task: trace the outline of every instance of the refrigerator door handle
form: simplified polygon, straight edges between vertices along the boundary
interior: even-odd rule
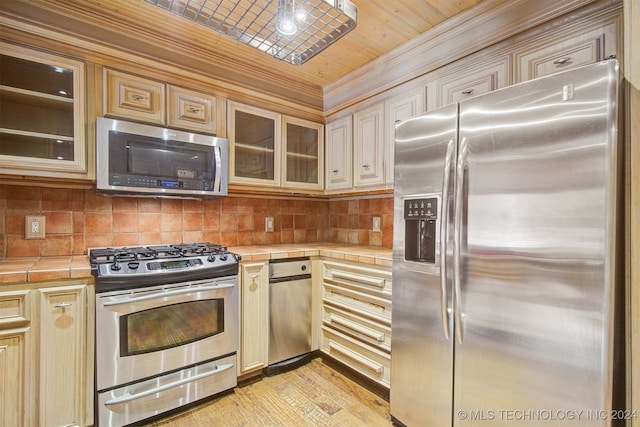
[[[461,297],[461,246],[464,194],[465,187],[464,182],[465,174],[467,170],[468,143],[466,137],[461,139],[459,150],[456,172],[456,181],[454,217],[454,270],[453,274],[454,278],[453,300],[455,331],[459,343],[462,344],[463,340],[463,335]]]
[[[442,200],[442,211],[440,217],[440,261],[441,293],[441,312],[444,334],[448,341],[450,337],[449,322],[449,313],[447,309],[448,303],[446,257],[447,259],[447,229],[449,214],[449,188],[452,162],[454,161],[454,139],[448,141],[445,159],[445,163],[443,177]]]

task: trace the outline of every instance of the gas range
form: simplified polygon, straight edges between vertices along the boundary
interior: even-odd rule
[[[238,271],[238,263],[241,257],[228,251],[226,247],[220,245],[208,243],[183,243],[177,244],[127,247],[117,247],[95,248],[89,250],[89,258],[93,275],[96,279],[96,292],[103,292],[122,289],[134,288],[236,275]]]

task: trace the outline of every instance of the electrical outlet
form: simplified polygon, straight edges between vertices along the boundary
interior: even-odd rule
[[[45,216],[33,216],[29,215],[25,217],[25,239],[45,239]]]
[[[372,231],[375,232],[380,232],[381,230],[381,218],[377,216],[374,216],[373,219],[373,224]]]
[[[274,218],[270,216],[269,216],[265,218],[265,231],[268,232],[274,232]]]

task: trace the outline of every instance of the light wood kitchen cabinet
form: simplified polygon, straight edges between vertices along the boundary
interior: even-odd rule
[[[283,137],[284,155],[283,186],[297,189],[304,188],[315,190],[323,190],[324,140],[324,125],[306,120],[287,116],[283,116]]]
[[[390,387],[391,300],[392,287],[391,268],[344,261],[323,260],[321,351],[385,387]]]
[[[88,178],[87,147],[85,136],[85,66],[82,62],[4,43],[0,43],[0,118],[0,174],[17,174],[59,178]]]
[[[394,182],[395,126],[397,122],[414,117],[424,112],[425,96],[425,91],[423,87],[419,87],[394,97],[394,98],[385,101],[385,118],[386,124],[385,129],[386,131],[384,143],[385,184],[391,184]]]
[[[0,292],[0,370],[1,374],[0,380],[0,424],[4,426],[25,426],[35,424],[28,409],[35,403],[31,391],[31,364],[29,358],[32,329],[32,317],[29,290],[13,290],[5,292]]]
[[[352,153],[353,151],[352,116],[348,115],[331,121],[326,124],[326,175],[325,192],[331,192],[345,190],[350,190],[353,186],[353,160]]]
[[[44,282],[37,284],[5,285],[6,291],[0,293],[0,371],[4,373],[0,378],[0,404],[3,409],[0,413],[0,424],[10,426],[85,426],[93,424],[93,304],[93,287],[84,282],[74,280],[62,282]]]
[[[109,69],[104,69],[105,103],[103,112],[107,115],[161,125],[165,125],[165,102],[166,94],[165,83]]]
[[[265,189],[306,191],[314,193],[320,192],[324,187],[323,177],[324,169],[323,125],[314,122],[280,114],[267,110],[230,101],[228,106],[230,155],[230,183],[251,188],[257,186]]]
[[[38,380],[39,386],[38,401],[40,426],[56,426],[85,425],[87,406],[92,404],[91,394],[87,395],[87,387],[92,387],[93,381],[87,381],[87,354],[92,351],[93,346],[88,346],[87,284],[73,285],[38,289],[39,298],[39,365]]]
[[[267,261],[259,262],[240,263],[240,327],[238,376],[267,367],[268,361],[269,319],[269,293],[268,282],[269,266]]]
[[[538,41],[532,40],[514,53],[515,79],[516,83],[525,81],[558,72],[601,61],[612,55],[617,55],[617,49],[618,43],[617,39],[618,29],[615,20],[595,26],[581,27],[579,31],[572,34],[563,33],[554,37],[547,36]]]
[[[461,60],[451,64],[438,73],[445,73],[427,85],[428,99],[428,110],[433,110],[452,103],[487,93],[506,86],[510,84],[509,65],[509,56],[487,60]]]
[[[353,117],[354,135],[354,187],[384,186],[384,164],[383,160],[384,152],[384,103],[379,103],[354,113]]]
[[[229,118],[230,170],[230,183],[243,183],[261,186],[280,187],[281,155],[281,118],[280,114],[259,108],[230,101],[228,109]]]
[[[167,85],[168,95],[168,115],[167,124],[171,127],[182,128],[212,134],[217,134],[216,117],[216,98],[215,96],[171,85]]]
[[[217,101],[215,96],[155,80],[105,68],[104,73],[104,114],[109,116],[197,132],[212,134],[216,134],[217,128]]]

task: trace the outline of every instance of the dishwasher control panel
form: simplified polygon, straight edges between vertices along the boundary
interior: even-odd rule
[[[284,279],[303,278],[311,275],[311,260],[307,257],[303,257],[299,258],[290,258],[274,260],[271,260],[269,264],[269,281],[271,282]]]

